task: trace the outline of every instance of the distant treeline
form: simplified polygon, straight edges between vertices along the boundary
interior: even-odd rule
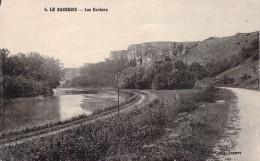
[[[253,61],[259,60],[259,39],[255,39],[249,48],[244,48],[236,55],[229,57],[217,60],[213,60],[203,65],[199,63],[195,62],[189,65],[185,64],[182,60],[174,61],[169,60],[159,63],[153,63],[149,65],[136,65],[135,61],[133,60],[129,62],[121,60],[122,61],[110,61],[102,62],[95,64],[86,65],[80,68],[80,72],[81,76],[74,77],[71,82],[67,81],[67,85],[81,87],[116,87],[116,76],[119,75],[119,82],[121,88],[135,89],[182,89],[193,88],[197,80],[200,80],[206,77],[213,77],[231,68],[244,63],[246,59],[251,59]],[[232,78],[225,77],[227,83],[231,83],[229,80]]]
[[[3,64],[3,71],[4,79],[3,83],[4,89],[4,97],[6,98],[29,97],[41,95],[53,95],[52,89],[57,87],[63,75],[62,69],[62,65],[59,60],[45,56],[43,56],[38,53],[27,53],[29,54],[19,53],[14,55],[10,55],[10,52],[6,49],[0,49],[0,53],[2,54]]]
[[[180,60],[173,63],[171,61],[167,61],[160,64],[152,64],[144,66],[129,67],[124,70],[121,75],[120,84],[122,88],[126,88],[135,89],[133,88],[142,89],[151,89],[149,88],[158,89],[182,89],[193,88],[194,85],[197,79],[201,79],[205,77],[204,72],[205,68],[198,63],[193,63],[189,66],[184,63]]]
[[[80,71],[81,76],[74,77],[71,82],[71,86],[90,87],[117,87],[116,80],[117,74],[119,77],[119,83],[121,88],[136,89],[147,89],[151,88],[162,89],[172,89],[191,88],[194,86],[196,79],[201,79],[205,77],[204,67],[198,63],[193,63],[189,66],[182,62],[181,60],[174,63],[167,61],[160,64],[153,64],[145,66],[137,65],[132,61],[130,62],[125,61],[108,61],[95,64],[88,65],[81,68]]]
[[[121,61],[109,61],[86,65],[82,67],[81,66],[80,72],[81,76],[77,76],[73,78],[71,82],[67,81],[65,85],[68,84],[71,86],[84,87],[112,87],[116,86],[116,76],[118,72],[120,72],[129,65],[127,61],[123,60]]]

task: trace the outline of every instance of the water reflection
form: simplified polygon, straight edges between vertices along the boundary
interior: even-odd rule
[[[59,102],[59,98],[57,97],[47,97],[43,100],[35,99],[27,99],[26,101],[22,100],[15,100],[5,103],[4,107],[5,109],[5,129],[9,129],[25,125],[30,125],[42,122],[42,121],[59,119],[60,118],[59,107],[60,107]]]
[[[62,120],[70,118],[81,114],[85,114],[89,115],[96,109],[102,109],[108,106],[116,104],[117,98],[116,92],[112,91],[108,92],[94,91],[85,91],[77,89],[59,89],[55,91],[55,95],[50,97],[46,97],[43,99],[36,99],[30,98],[26,100],[18,100],[6,102],[4,106],[5,108],[5,125],[6,129],[10,129],[21,126],[26,125],[31,125],[44,122],[48,120]],[[93,94],[89,94],[92,92]]]
[[[59,97],[60,108],[59,106],[60,119],[62,120],[70,118],[74,116],[80,115],[81,114],[85,114],[89,115],[93,112],[92,111],[85,109],[85,110],[81,108],[81,104],[85,101],[83,100],[84,96],[82,95],[62,95],[57,97]]]

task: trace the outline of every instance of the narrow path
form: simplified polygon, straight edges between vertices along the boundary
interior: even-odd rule
[[[231,107],[230,116],[226,132],[226,136],[219,142],[214,150],[218,153],[220,152],[225,154],[219,154],[215,155],[216,159],[221,160],[249,161],[260,161],[260,92],[256,91],[249,90],[236,88],[225,88],[234,92],[237,97],[237,105]]]
[[[8,141],[0,145],[1,148],[1,146],[5,147],[12,146],[36,139],[37,139],[51,135],[54,135],[58,133],[66,131],[71,129],[76,128],[80,126],[89,124],[90,123],[95,121],[104,119],[118,114],[117,109],[113,109],[113,110],[105,112],[97,116],[94,116],[92,119],[88,120],[83,120],[71,125],[72,124],[67,124],[67,126],[60,128],[54,127],[47,130],[45,128],[45,132],[38,135],[36,133],[38,132],[36,131],[30,132],[32,133],[27,135],[29,136],[24,138],[13,140]],[[123,112],[127,112],[133,109],[134,108],[139,108],[146,105],[148,103],[149,103],[155,99],[156,97],[155,95],[149,92],[145,91],[137,91],[135,92],[141,96],[141,97],[138,101],[132,102],[121,107],[120,108],[120,113]]]

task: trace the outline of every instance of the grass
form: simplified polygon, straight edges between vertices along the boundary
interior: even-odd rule
[[[229,108],[233,102],[234,95],[230,92],[222,89],[217,91],[213,101],[210,98],[210,102],[206,101],[203,99],[198,99],[197,103],[192,103],[186,102],[184,107],[193,106],[188,112],[182,113],[182,110],[176,110],[171,114],[174,114],[175,112],[174,119],[168,119],[167,130],[163,137],[151,145],[147,145],[145,149],[146,154],[142,156],[147,160],[185,160],[200,161],[205,160],[211,157],[213,152],[213,147],[218,141],[221,137],[224,129],[227,123]],[[226,102],[222,104],[214,103],[217,100],[225,100]],[[176,102],[171,103],[167,108],[176,107]],[[205,94],[204,92],[198,95],[202,96]],[[165,99],[168,97],[164,95]],[[177,107],[181,109],[181,106]]]
[[[27,142],[14,146],[4,148],[3,160],[89,160],[93,161],[98,160],[107,160],[111,161],[122,160],[190,160],[194,161],[199,160],[205,160],[211,156],[213,147],[220,137],[226,124],[229,106],[232,102],[233,95],[222,89],[215,94],[215,100],[227,100],[222,104],[205,101],[200,98],[203,96],[201,91],[197,90],[163,91],[151,91],[157,94],[160,99],[157,99],[140,108],[136,108],[130,112],[120,114],[120,117],[115,116],[88,124],[59,134]]]

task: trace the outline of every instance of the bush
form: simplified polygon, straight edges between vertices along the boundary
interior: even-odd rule
[[[223,82],[225,84],[230,84],[234,83],[234,78],[232,78],[226,75],[224,75]]]
[[[180,99],[178,112],[190,112],[195,110],[198,106],[196,104],[196,100],[191,98],[185,97],[184,97]]]
[[[203,95],[202,93],[204,100],[205,101],[214,102],[215,97],[217,90],[218,89],[212,86],[209,86],[207,87],[203,90]]]
[[[190,89],[194,87],[195,83],[196,82],[195,77],[191,72],[186,71],[182,70],[184,71],[179,71],[173,72],[169,74],[168,83],[169,81],[168,85],[168,89]]]
[[[154,89],[167,89],[168,85],[167,83],[168,81],[167,77],[167,73],[160,73],[156,75],[153,81],[153,85],[152,85]]]
[[[235,61],[234,63],[234,60],[230,60],[230,59],[225,58],[223,59],[222,59],[218,61],[215,63],[216,62],[207,63],[206,66],[207,72],[210,77],[216,76],[217,75],[225,71],[226,70],[227,70],[233,66],[238,65]],[[240,61],[240,60],[241,59],[237,60]]]
[[[250,78],[251,78],[251,76],[246,74],[242,74],[244,75],[240,77],[241,81],[244,81]]]
[[[7,98],[27,97],[42,95],[44,91],[44,86],[42,82],[35,81],[34,79],[27,79],[22,76],[4,76],[4,96]]]
[[[260,56],[259,52],[254,52],[252,56],[252,61],[259,60],[259,54]]]
[[[251,44],[251,47],[244,49],[246,48],[242,48],[240,52],[239,51],[240,56],[244,59],[248,59],[248,58],[252,57],[253,62],[254,60],[258,60],[259,58],[259,38],[255,39]]]

